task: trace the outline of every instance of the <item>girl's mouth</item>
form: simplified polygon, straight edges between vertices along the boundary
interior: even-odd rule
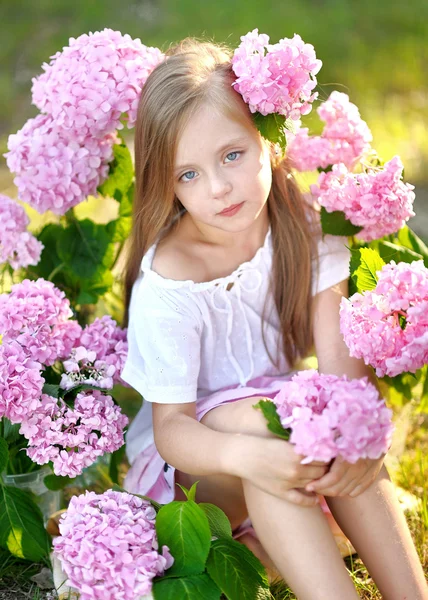
[[[222,216],[232,216],[236,214],[241,208],[243,206],[244,202],[239,203],[241,204],[235,204],[225,209],[219,213],[218,214]]]

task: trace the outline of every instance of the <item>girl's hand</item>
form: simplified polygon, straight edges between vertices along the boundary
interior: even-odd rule
[[[327,463],[318,462],[302,465],[301,461],[304,457],[296,453],[293,445],[286,441],[276,438],[263,438],[247,435],[233,436],[232,447],[227,448],[228,464],[227,471],[231,474],[250,481],[254,485],[268,493],[302,506],[315,506],[318,501],[316,493],[305,491],[305,486],[316,479],[322,478],[328,471]]]
[[[328,473],[316,481],[313,481],[306,485],[305,489],[310,492],[315,492],[324,496],[337,496],[341,497],[345,496],[356,497],[366,490],[373,482],[381,469],[385,455],[378,459],[360,459],[354,464],[349,463],[340,457],[336,458],[332,463]]]

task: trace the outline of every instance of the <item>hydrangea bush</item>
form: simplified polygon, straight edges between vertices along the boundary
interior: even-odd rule
[[[47,462],[54,473],[45,480],[48,486],[58,488],[106,454],[110,459],[110,475],[117,484],[117,464],[127,420],[113,397],[127,353],[126,331],[117,325],[122,313],[117,301],[119,285],[116,268],[130,230],[134,189],[134,166],[120,130],[134,127],[139,95],[150,72],[165,58],[162,52],[116,31],[106,30],[74,38],[43,67],[43,73],[33,79],[32,99],[41,112],[9,138],[6,161],[14,176],[20,203],[0,194],[0,258],[3,286],[0,297],[0,472],[28,472]],[[415,385],[422,384],[421,411],[428,406],[427,352],[428,342],[428,248],[405,224],[413,215],[414,187],[403,180],[403,166],[398,155],[383,165],[373,150],[370,130],[347,95],[336,91],[316,109],[325,127],[320,135],[312,135],[303,121],[318,97],[316,76],[322,66],[313,47],[298,36],[271,44],[268,36],[255,30],[242,37],[233,57],[234,87],[247,104],[263,137],[281,146],[296,170],[320,172],[311,192],[318,205],[323,234],[347,236],[351,254],[350,298],[341,305],[341,330],[352,355],[362,357],[388,385],[410,399]],[[61,538],[55,545],[71,583],[79,587],[82,598],[135,597],[153,589],[156,600],[171,597],[218,599],[221,593],[232,600],[238,599],[243,586],[261,598],[269,597],[265,572],[244,547],[231,539],[230,525],[219,509],[195,504],[192,489],[186,503],[174,502],[163,507],[117,490],[99,498],[91,494],[73,501],[61,525]],[[377,456],[389,446],[391,432],[390,413],[371,383],[309,372],[296,377],[270,405],[263,405],[272,428],[291,431],[290,439],[307,460],[340,456],[351,462],[362,456]],[[0,476],[0,544],[18,556],[38,561],[49,553],[51,545],[37,507],[27,493],[5,486]],[[104,225],[76,217],[74,207],[96,193],[117,202],[117,217]],[[31,232],[23,203],[54,218],[38,232]],[[14,533],[23,525],[30,534],[18,539]],[[175,523],[185,523],[178,532]]]

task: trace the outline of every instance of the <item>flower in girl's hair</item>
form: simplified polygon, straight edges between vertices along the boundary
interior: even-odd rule
[[[149,74],[165,58],[160,49],[144,46],[139,39],[133,39],[128,35],[107,28],[100,32],[81,35],[76,39],[70,37],[69,46],[54,55],[50,64],[43,64],[44,73],[34,80],[32,90],[33,102],[42,112],[51,115],[60,126],[69,132],[69,136],[104,138],[105,135],[123,127],[120,121],[122,113],[128,113],[128,127],[133,127],[135,123],[138,103],[141,90]]]
[[[378,458],[389,449],[393,429],[390,410],[386,408],[374,385],[368,382],[367,378],[348,380],[346,376],[339,377],[334,375],[320,374],[314,370],[300,371],[284,384],[274,401],[283,428],[291,428],[290,443],[294,443],[296,452],[304,455],[303,464],[317,460],[327,462],[339,455],[348,462],[354,463],[361,458]]]
[[[60,535],[53,540],[54,552],[61,562],[63,570],[68,577],[68,583],[78,590],[81,600],[136,600],[151,592],[153,578],[162,575],[174,562],[168,547],[164,545],[160,552],[155,528],[156,512],[149,502],[131,494],[109,490],[99,495],[87,491],[85,495],[72,497],[67,510],[59,522]]]
[[[364,359],[365,363],[372,366],[380,378],[386,375],[393,377],[404,372],[414,372],[428,363],[428,270],[420,260],[409,264],[402,262],[396,264],[392,260],[378,272],[378,281],[375,289],[355,294],[348,299],[342,299],[340,310],[340,328],[352,356]]]
[[[0,233],[0,264],[8,262],[13,269],[35,265],[39,262],[41,253],[44,247],[32,234],[27,231],[27,227],[29,220],[23,208],[16,202],[7,196],[0,194],[0,221],[2,225]]]
[[[296,169],[300,171],[311,171],[320,168],[326,169],[329,165],[344,163],[350,170],[362,156],[369,150],[372,139],[372,135],[365,121],[361,119],[357,106],[349,101],[349,97],[345,94],[334,90],[328,99],[317,108],[320,118],[326,123],[321,136],[308,136],[308,128],[301,128],[294,134],[287,130],[287,154]]]
[[[285,38],[280,40],[277,44],[269,44],[269,35],[259,34],[257,29],[241,37],[241,43],[235,51],[232,61],[232,68],[237,78],[233,85],[236,91],[240,93],[249,105],[251,112],[260,112],[263,116],[274,112],[293,119],[299,119],[301,115],[308,114],[311,110],[311,104],[319,94],[312,92],[317,83],[315,75],[321,70],[322,62],[317,59],[312,45],[304,43],[300,36],[296,34],[292,39]]]
[[[28,357],[19,343],[13,340],[9,340],[0,346],[0,419],[5,417],[13,423],[20,423],[39,406],[43,387],[45,381],[41,374],[42,365]]]
[[[381,168],[368,168],[366,172],[358,174],[351,174],[343,164],[334,165],[331,172],[320,174],[316,185],[311,185],[311,193],[328,212],[342,211],[350,222],[363,228],[356,236],[362,240],[369,241],[394,233],[403,227],[408,219],[414,215],[413,206],[415,195],[413,191],[414,185],[402,182],[403,165],[399,157],[395,156]]]
[[[18,189],[19,198],[27,203],[41,213],[50,210],[56,214],[63,215],[68,210],[83,201],[89,195],[96,195],[97,187],[107,178],[109,171],[109,163],[113,158],[113,144],[118,141],[115,135],[110,134],[100,139],[82,137],[79,141],[70,139],[69,134],[54,121],[51,116],[40,115],[33,119],[29,119],[22,129],[15,134],[9,136],[8,143],[9,152],[5,154],[10,171],[16,174],[14,182]]]
[[[56,288],[53,283],[42,279],[31,281],[27,279],[20,283],[13,285],[10,293],[0,294],[0,332],[3,336],[2,341],[3,345],[15,340],[23,349],[26,355],[46,366],[52,366],[57,359],[69,356],[71,350],[81,331],[79,324],[70,318],[72,314],[69,301],[63,292]]]
[[[41,465],[52,461],[55,475],[75,477],[102,455],[113,452],[124,444],[123,429],[128,423],[128,419],[114,403],[111,397],[103,394],[98,390],[79,392],[74,401],[74,406],[69,406],[62,400],[43,394],[37,408],[22,422],[20,431],[28,440],[27,455],[35,462]]]

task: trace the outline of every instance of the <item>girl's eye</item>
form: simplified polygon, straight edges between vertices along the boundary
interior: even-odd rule
[[[193,180],[196,176],[198,174],[194,171],[189,171],[185,173],[180,177],[180,179],[181,181],[186,182]]]
[[[235,151],[227,154],[226,158],[227,162],[231,162],[236,161],[239,156],[241,153],[237,151]]]

